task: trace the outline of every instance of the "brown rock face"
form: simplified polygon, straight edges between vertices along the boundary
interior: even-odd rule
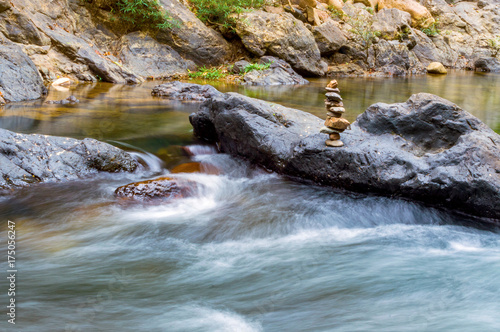
[[[339,118],[329,117],[325,122],[325,126],[330,128],[338,130],[342,130],[342,131],[346,129],[350,126],[350,122],[347,120],[343,118]]]
[[[145,200],[154,199],[172,199],[185,197],[191,195],[193,186],[190,186],[189,183],[182,184],[171,178],[167,177],[161,177],[156,179],[139,182],[131,183],[120,187],[115,190],[115,194],[117,197],[128,198],[132,198]]]

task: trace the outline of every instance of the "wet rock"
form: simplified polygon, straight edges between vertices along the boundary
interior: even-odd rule
[[[81,102],[74,96],[69,96],[68,98],[60,100],[50,100],[45,102],[45,103],[50,104],[64,104],[62,105],[69,104],[75,104]]]
[[[196,84],[184,83],[177,81],[172,81],[159,85],[155,86],[152,90],[152,95],[155,96],[175,100],[198,101],[203,101],[211,98],[221,93],[213,87],[209,85],[200,85]]]
[[[209,28],[202,22],[181,2],[174,0],[159,0],[160,4],[168,11],[174,20],[178,22],[178,26],[166,29],[158,33],[155,37],[159,42],[169,45],[185,58],[193,61],[198,65],[215,65],[223,63],[231,53],[230,45],[222,36],[222,35],[214,30]]]
[[[427,67],[427,72],[433,74],[447,74],[447,70],[446,69],[441,63],[437,62],[431,62]]]
[[[134,32],[121,38],[119,48],[117,52],[124,65],[143,77],[152,78],[161,78],[170,77],[173,75],[186,73],[189,65],[179,54],[179,53],[169,46],[161,43],[141,32]]]
[[[302,22],[297,20],[289,13],[278,14],[268,13],[259,10],[241,14],[237,23],[236,31],[247,50],[258,56],[270,55],[278,57],[289,63],[295,71],[302,75],[316,76],[320,76],[324,75],[327,69],[327,65],[321,60],[321,56],[313,35],[305,26]]]
[[[288,63],[280,59],[268,56],[261,58],[260,63],[270,63],[269,68],[264,70],[253,70],[246,73],[242,79],[241,85],[285,85],[308,84],[309,82],[303,78],[303,77],[296,73]]]
[[[331,54],[339,50],[343,46],[347,43],[347,38],[341,29],[339,28],[338,23],[330,19],[324,23],[318,26],[312,28],[312,32],[320,52],[322,56],[326,56]]]
[[[176,199],[191,196],[193,193],[193,188],[185,183],[183,184],[178,180],[168,177],[160,177],[160,178],[128,184],[120,187],[115,190],[115,196],[122,198],[130,198],[142,200],[161,199]]]
[[[0,36],[0,97],[9,102],[14,102],[37,99],[41,98],[46,92],[42,79],[37,69],[31,59],[25,55],[20,47],[6,40]]]
[[[492,72],[500,72],[500,62],[498,59],[491,57],[487,58],[481,58],[477,59],[474,63],[474,66],[475,70],[479,71]]]
[[[92,139],[77,140],[70,138],[41,135],[28,135],[15,133],[4,129],[0,129],[0,189],[12,188],[25,186],[34,183],[70,180],[80,178],[101,171],[107,172],[134,171],[139,164],[127,153],[108,144]]]
[[[332,149],[325,147],[324,135],[319,133],[323,120],[306,113],[232,93],[218,95],[201,105],[200,110],[189,117],[196,133],[209,141],[218,142],[221,151],[244,158],[280,173],[313,181],[319,184],[365,193],[369,192],[419,201],[486,218],[491,221],[500,223],[500,137],[479,120],[449,101],[430,94],[414,94],[407,102],[391,105],[379,103],[368,108],[342,137],[345,146]],[[279,113],[288,122],[286,127],[275,115]],[[212,127],[212,132],[205,131],[206,127]]]

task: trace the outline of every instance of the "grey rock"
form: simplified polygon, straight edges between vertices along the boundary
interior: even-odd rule
[[[306,84],[310,83],[294,71],[288,63],[275,57],[265,56],[258,61],[261,63],[270,63],[269,68],[264,70],[253,70],[245,74],[241,83],[243,85],[285,85]]]
[[[488,58],[481,58],[477,59],[474,63],[474,66],[475,70],[479,71],[492,72],[500,72],[500,61],[496,58],[490,57]]]
[[[332,20],[327,20],[326,22],[318,26],[313,27],[312,32],[320,52],[322,56],[326,56],[331,54],[339,50],[343,46],[347,43],[347,39],[342,30],[338,27],[338,23]]]
[[[384,8],[377,12],[374,16],[374,21],[371,27],[374,31],[380,31],[382,36],[385,38],[393,39],[397,37],[398,33],[402,33],[404,31],[410,31],[411,21],[411,15],[408,13],[395,8]]]
[[[236,62],[235,62],[232,68],[232,73],[237,74],[238,74],[242,73],[247,66],[251,64],[247,61],[245,60],[241,60]]]
[[[0,35],[0,87],[1,97],[9,102],[14,102],[37,99],[42,97],[46,93],[46,89],[44,85],[41,77],[36,67],[29,57],[24,53],[20,47],[4,39]]]
[[[479,120],[452,103],[436,96],[428,94],[413,95],[407,102],[391,105],[379,103],[368,108],[342,137],[344,147],[332,148],[325,147],[325,135],[319,133],[323,120],[307,113],[239,95],[235,93],[219,94],[201,105],[200,110],[190,116],[195,134],[212,142],[217,142],[222,151],[246,159],[282,174],[313,181],[319,184],[365,193],[372,193],[415,200],[485,218],[500,225],[500,137]]]
[[[119,57],[123,62],[123,64],[129,68],[134,72],[144,77],[161,78],[169,77],[175,74],[182,74],[187,72],[188,65],[184,59],[179,54],[179,53],[167,45],[161,44],[154,39],[141,32],[136,32],[123,36],[120,41],[120,46],[118,51]]]
[[[51,39],[58,50],[74,62],[83,63],[89,67],[93,74],[98,76],[100,80],[112,83],[141,83],[143,79],[126,67],[118,65],[118,59],[113,56],[103,56],[98,48],[81,38],[67,32],[61,29],[56,29],[52,30],[48,29],[45,32]]]
[[[182,55],[183,58],[192,60],[198,65],[215,65],[223,63],[231,53],[230,45],[222,36],[222,35],[214,30],[209,28],[203,23],[185,6],[181,2],[174,0],[159,0],[160,4],[169,11],[172,17],[178,24],[172,28],[161,31],[155,36],[158,41],[169,45]]]
[[[290,64],[300,75],[321,76],[325,74],[327,69],[327,64],[321,60],[321,55],[312,33],[305,27],[304,23],[295,19],[290,13],[274,14],[258,10],[256,11],[240,14],[236,27],[236,32],[241,39],[246,49],[257,56],[272,55],[284,60]]]
[[[202,85],[187,83],[176,81],[170,82],[155,86],[152,91],[152,95],[158,97],[175,100],[198,101],[204,101],[222,93],[213,87],[209,85]]]
[[[55,182],[80,178],[101,171],[108,172],[133,171],[137,168],[138,164],[129,154],[108,144],[92,139],[79,140],[70,138],[41,135],[29,135],[16,133],[0,128],[0,189],[11,189],[41,182]]]

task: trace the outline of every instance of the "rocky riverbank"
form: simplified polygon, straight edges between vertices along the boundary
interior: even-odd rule
[[[0,103],[40,98],[44,92],[43,82],[50,82],[60,77],[67,77],[76,82],[105,81],[115,83],[137,83],[150,78],[165,78],[195,72],[201,66],[221,66],[227,68],[239,60],[257,63],[262,56],[274,56],[284,62],[267,69],[267,74],[258,71],[247,72],[241,81],[246,84],[300,84],[306,82],[296,74],[304,76],[377,76],[406,75],[424,73],[431,62],[439,62],[448,68],[475,69],[493,71],[498,70],[500,4],[494,0],[471,2],[448,3],[443,0],[369,0],[349,0],[345,2],[334,0],[297,0],[272,3],[257,10],[248,11],[234,18],[235,30],[230,36],[218,25],[202,23],[190,9],[190,3],[170,0],[160,0],[160,5],[169,12],[175,24],[158,29],[124,28],[123,24],[114,20],[107,1],[97,1],[91,5],[86,1],[56,1],[49,4],[43,1],[0,0]]]

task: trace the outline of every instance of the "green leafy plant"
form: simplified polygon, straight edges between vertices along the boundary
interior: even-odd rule
[[[253,70],[259,70],[259,71],[268,69],[270,67],[271,63],[272,62],[267,62],[269,63],[262,64],[258,64],[256,63],[250,64],[244,67],[241,72],[244,74]]]
[[[500,52],[500,37],[495,37],[497,38],[490,39],[487,41],[490,48],[492,57],[497,57],[497,56]]]
[[[371,7],[365,7],[366,11],[367,11],[371,14],[373,15],[374,13],[374,9]]]
[[[261,8],[266,2],[266,0],[225,0],[221,1],[215,0],[190,0],[191,5],[191,9],[200,20],[206,23],[220,27],[222,29],[234,32],[238,15],[249,10]]]
[[[92,10],[99,8],[109,11],[109,20],[115,24],[120,24],[127,31],[135,31],[143,29],[148,30],[154,30],[167,29],[179,24],[174,21],[169,12],[164,9],[157,0],[80,0]]]
[[[428,27],[421,28],[421,31],[425,34],[430,37],[438,35],[440,32],[440,30],[438,28],[438,21],[436,18],[436,20],[427,26]]]
[[[229,74],[220,67],[207,68],[204,66],[201,67],[200,66],[196,72],[194,72],[188,71],[188,76],[191,78],[197,78],[213,80],[219,79],[223,78]]]

